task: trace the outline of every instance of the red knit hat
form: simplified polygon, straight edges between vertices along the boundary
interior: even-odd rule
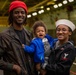
[[[27,7],[25,3],[21,1],[14,1],[12,2],[11,3],[9,7],[9,12],[16,8],[21,7],[26,11],[27,14]]]

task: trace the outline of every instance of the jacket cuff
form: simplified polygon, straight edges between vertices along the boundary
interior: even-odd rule
[[[13,64],[7,64],[7,69],[9,70],[13,70]]]

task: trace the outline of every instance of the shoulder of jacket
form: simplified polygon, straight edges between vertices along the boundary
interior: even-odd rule
[[[39,41],[43,39],[35,37],[31,40],[34,41]]]
[[[69,44],[73,46],[74,46],[73,42],[69,41],[66,43]]]
[[[29,34],[30,36],[31,32],[24,28],[24,31],[28,34]]]
[[[62,46],[65,48],[69,48],[71,50],[72,49],[73,50],[75,48],[73,43],[70,41],[69,41]]]

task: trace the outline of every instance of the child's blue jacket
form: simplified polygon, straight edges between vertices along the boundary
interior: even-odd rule
[[[31,41],[30,46],[25,45],[24,50],[29,53],[34,53],[34,62],[39,63],[44,63],[44,45],[41,38],[35,38]],[[47,34],[45,37],[46,39],[47,37],[49,44],[50,42],[50,48],[52,48],[54,43],[56,40],[52,38],[52,37]]]

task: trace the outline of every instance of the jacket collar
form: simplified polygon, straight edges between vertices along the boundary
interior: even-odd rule
[[[20,40],[13,27],[14,26],[10,26],[9,28],[9,32],[12,37],[13,38],[14,38],[20,41]],[[25,38],[27,46],[28,45],[29,45],[30,40],[28,40],[33,38],[30,38],[31,36],[29,32],[25,29],[23,28]]]

